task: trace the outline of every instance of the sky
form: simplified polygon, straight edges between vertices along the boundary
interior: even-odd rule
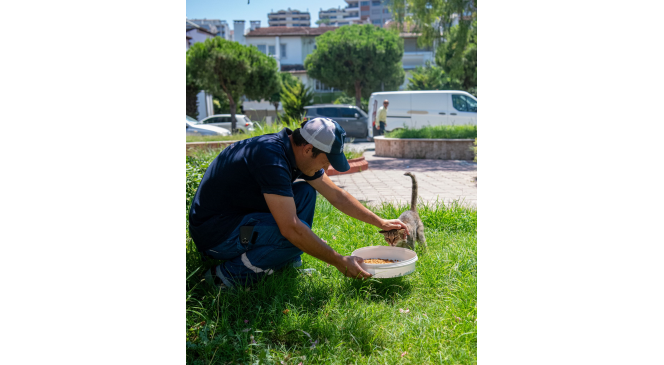
[[[331,8],[344,7],[348,4],[343,0],[249,0],[249,5],[247,0],[186,0],[186,17],[190,19],[197,19],[202,18],[226,20],[232,30],[234,20],[244,20],[247,22],[244,26],[248,28],[250,20],[261,20],[261,27],[268,27],[268,21],[267,14],[272,11],[287,10],[289,7],[294,10],[306,11],[309,10],[311,18],[311,27],[318,27],[315,23],[319,18],[318,13],[322,7],[325,10]]]

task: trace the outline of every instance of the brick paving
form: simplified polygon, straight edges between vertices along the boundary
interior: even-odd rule
[[[415,173],[418,183],[420,201],[431,202],[440,201],[446,203],[457,199],[465,205],[477,206],[477,164],[472,162],[452,160],[416,159],[402,159],[386,157],[376,157],[374,149],[366,149],[364,155],[365,159],[369,162],[369,169],[358,173],[333,176],[329,177],[335,184],[348,192],[360,201],[373,205],[383,202],[396,202],[409,203],[411,198],[411,178],[402,174],[409,171]]]

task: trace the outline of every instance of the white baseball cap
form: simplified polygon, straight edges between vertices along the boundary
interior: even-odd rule
[[[307,121],[301,128],[301,134],[304,139],[315,147],[325,152],[330,163],[334,169],[340,172],[348,171],[350,167],[346,158],[343,150],[346,133],[342,127],[335,121],[329,118],[323,118],[319,117]]]

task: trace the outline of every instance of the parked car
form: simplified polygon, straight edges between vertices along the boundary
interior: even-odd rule
[[[410,128],[420,128],[424,126],[472,124],[477,125],[477,99],[466,91],[446,90],[437,90],[435,91],[415,91],[381,92],[372,93],[369,102],[369,113],[370,117],[366,127],[371,139],[373,135],[373,123],[376,119],[377,111],[383,104],[384,99],[389,101],[389,106],[387,110],[386,131],[389,131],[406,126]]]
[[[200,121],[199,124],[211,125],[225,128],[226,129],[231,130],[231,114],[219,114],[210,116]],[[244,133],[249,132],[254,130],[254,126],[252,121],[246,116],[242,114],[236,114],[236,127],[239,133]]]
[[[337,122],[346,132],[347,137],[366,138],[368,134],[366,126],[368,122],[368,115],[362,110],[355,105],[339,104],[316,104],[318,105],[306,106],[305,109],[305,115],[308,119],[319,117],[327,117]]]
[[[196,120],[188,116],[187,115],[186,122],[186,135],[213,135],[230,136],[231,132],[228,130],[220,127],[212,126],[198,125]]]

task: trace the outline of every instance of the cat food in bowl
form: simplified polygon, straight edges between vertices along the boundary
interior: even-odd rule
[[[415,271],[415,265],[418,258],[416,253],[409,249],[399,247],[383,246],[368,246],[356,250],[350,255],[360,257],[365,260],[361,265],[363,269],[372,274],[374,278],[389,278],[407,275]]]
[[[394,260],[376,259],[366,259],[365,258],[364,263],[371,264],[389,264],[399,262],[399,260]]]

